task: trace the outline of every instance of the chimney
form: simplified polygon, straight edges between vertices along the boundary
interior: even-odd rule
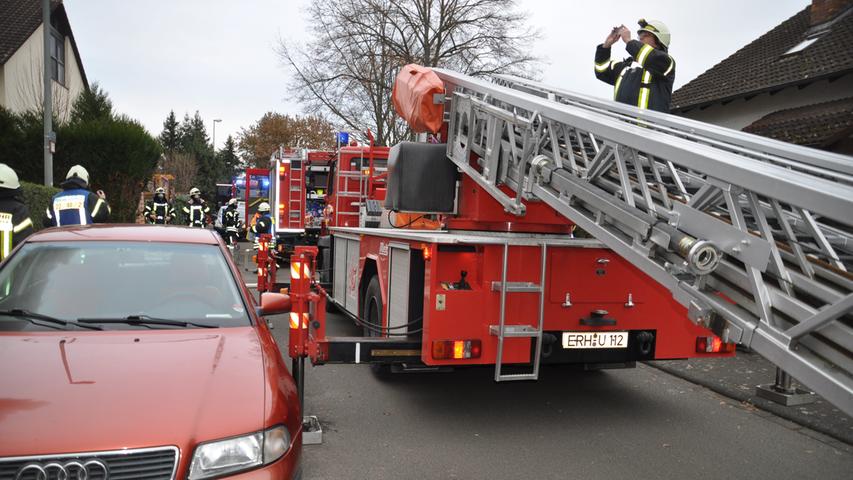
[[[853,5],[853,1],[849,0],[813,0],[810,9],[810,26],[818,25],[830,20],[850,6]]]

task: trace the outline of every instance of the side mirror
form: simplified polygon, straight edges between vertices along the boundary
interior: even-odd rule
[[[287,313],[291,311],[292,304],[290,296],[286,294],[266,292],[261,294],[261,305],[258,313],[263,316]]]

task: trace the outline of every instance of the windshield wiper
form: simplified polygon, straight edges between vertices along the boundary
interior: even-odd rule
[[[147,315],[131,315],[121,318],[81,318],[77,319],[78,322],[88,324],[94,323],[113,324],[121,323],[125,324],[142,326],[157,325],[161,325],[187,327],[192,326],[202,328],[218,328],[218,325],[205,324],[179,320],[151,317]]]
[[[0,310],[0,316],[12,316],[22,318],[32,322],[35,320],[46,322],[58,326],[66,327],[70,325],[93,330],[103,330],[103,328],[93,325],[86,325],[73,321],[65,320],[34,312],[22,309]]]

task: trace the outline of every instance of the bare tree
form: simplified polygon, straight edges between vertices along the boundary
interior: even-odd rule
[[[198,161],[194,155],[187,153],[176,153],[163,158],[163,172],[174,175],[174,181],[173,186],[176,193],[187,193],[194,185],[199,168]]]
[[[409,135],[408,128],[396,115],[390,100],[394,78],[401,67],[409,63],[448,68],[474,75],[509,73],[530,77],[538,76],[539,59],[529,52],[539,33],[526,25],[527,14],[517,11],[515,0],[339,0],[313,3],[307,10],[312,20],[312,41],[303,46],[280,40],[278,53],[283,63],[296,73],[288,89],[310,111],[327,113],[358,133],[371,128],[380,144],[391,144]]]

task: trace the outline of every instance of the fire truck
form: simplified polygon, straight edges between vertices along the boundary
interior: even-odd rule
[[[274,233],[277,250],[288,257],[296,245],[316,245],[320,236],[331,226],[356,226],[367,217],[363,210],[368,200],[381,202],[385,196],[384,177],[387,161],[388,147],[349,145],[345,143],[335,150],[280,149],[271,156],[269,174],[271,215],[274,220]]]
[[[269,169],[247,168],[243,174],[236,176],[233,180],[233,197],[238,199],[238,210],[241,220],[247,229],[251,227],[254,218],[257,213],[257,209],[260,203],[268,200],[270,189]]]
[[[447,70],[407,66],[397,79],[394,98],[398,113],[412,126],[433,123],[429,131],[443,143],[405,142],[388,150],[387,172],[359,167],[333,170],[334,184],[383,185],[349,205],[350,220],[338,215],[317,247],[298,247],[290,263],[290,346],[298,382],[303,382],[305,357],[315,363],[370,363],[388,369],[492,366],[495,381],[536,380],[544,363],[571,364],[590,369],[632,367],[637,361],[732,356],[740,343],[779,365],[776,383],[767,387],[767,395],[792,399],[802,393],[791,387],[791,375],[847,413],[853,415],[853,277],[850,273],[853,244],[853,159],[578,94],[507,75],[484,80]],[[326,306],[342,310],[364,329],[364,337],[333,337],[326,334]],[[440,228],[415,228],[392,220],[395,213],[434,219]],[[338,187],[335,211],[340,214],[342,194],[353,190]]]

